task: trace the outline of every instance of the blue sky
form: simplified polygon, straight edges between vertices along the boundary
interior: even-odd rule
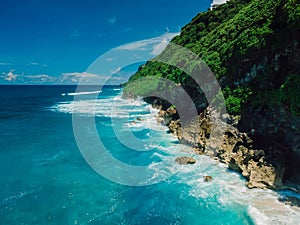
[[[106,52],[120,46],[126,49],[127,44],[132,42],[152,40],[152,45],[159,46],[159,42],[169,41],[182,27],[201,11],[205,11],[210,7],[212,0],[122,0],[112,0],[108,1],[96,0],[73,1],[59,0],[29,0],[25,1],[9,0],[2,0],[0,10],[0,27],[1,31],[0,40],[0,83],[39,83],[75,82],[76,78],[71,82],[67,75],[75,77],[86,71],[93,62]],[[146,60],[155,54],[149,54],[143,58]]]

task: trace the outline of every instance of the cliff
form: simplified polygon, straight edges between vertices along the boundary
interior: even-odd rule
[[[124,89],[124,96],[130,97],[141,96],[148,102],[161,109],[160,115],[164,118],[171,131],[178,136],[181,143],[190,144],[201,154],[210,154],[228,165],[231,169],[239,171],[248,179],[247,186],[252,187],[282,188],[286,184],[298,189],[300,181],[300,43],[300,4],[298,0],[232,0],[227,3],[205,12],[199,14],[188,24],[182,28],[180,35],[174,38],[171,43],[185,47],[196,54],[209,66],[221,87],[222,92],[215,95],[213,99],[214,106],[210,106],[204,93],[190,76],[178,67],[169,65],[153,60],[140,67],[137,73],[130,78]],[[161,87],[155,82],[136,82],[142,77],[151,77],[168,79],[184,89],[192,99],[198,114],[188,125],[183,124],[175,106],[154,94],[160,89],[171,89],[170,93],[176,96],[176,87]],[[221,139],[221,143],[217,147],[211,133],[216,122],[224,131],[216,131]],[[169,55],[168,47],[159,57],[175,58],[179,55]],[[217,108],[221,104],[224,96],[226,107],[226,112]]]

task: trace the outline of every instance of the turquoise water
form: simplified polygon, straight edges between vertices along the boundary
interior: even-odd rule
[[[239,200],[238,196],[243,194],[238,193],[244,182],[237,174],[230,172],[207,157],[194,155],[186,146],[179,145],[174,137],[168,134],[166,128],[157,124],[153,116],[156,112],[144,103],[123,100],[117,96],[121,94],[121,90],[115,87],[105,87],[96,102],[91,101],[87,93],[77,106],[72,103],[76,87],[66,86],[0,86],[0,105],[1,109],[0,124],[1,141],[0,146],[0,224],[134,224],[187,224],[191,225],[228,224],[233,225],[254,224],[249,214],[249,204]],[[169,178],[156,184],[144,186],[131,186],[119,184],[106,179],[98,174],[86,163],[76,143],[73,132],[72,121],[72,112],[83,118],[92,116],[90,110],[90,104],[96,104],[95,122],[99,136],[111,155],[121,161],[131,165],[141,165],[146,167],[151,173],[157,177],[163,176],[163,168],[156,167],[160,162],[165,161],[169,162],[170,170],[179,171]],[[153,147],[152,151],[135,151],[121,143],[115,135],[116,130],[126,139],[126,131],[130,131],[147,146]],[[194,165],[181,166],[174,163],[175,158],[181,155],[187,155],[194,156],[198,162]],[[111,119],[110,109],[113,104],[120,106]],[[206,183],[202,180],[204,175],[210,175],[214,178],[212,182]],[[138,116],[144,120],[132,123]],[[130,111],[129,117],[125,116],[126,111]],[[83,130],[89,130],[88,123]],[[83,132],[88,139],[89,132]]]

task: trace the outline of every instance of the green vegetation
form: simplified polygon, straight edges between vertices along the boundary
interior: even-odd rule
[[[132,95],[129,93],[133,93],[130,91],[134,90],[134,96],[148,96],[152,94],[160,87],[159,82],[159,80],[155,77],[146,77],[138,79],[134,82],[129,82],[127,85],[126,89],[124,90],[124,94],[127,94],[128,96]]]
[[[253,93],[250,88],[244,88],[238,87],[234,89],[229,89],[231,88],[227,87],[223,89],[222,88],[222,93],[218,93],[216,97],[213,99],[212,103],[214,106],[218,106],[219,105],[222,98],[224,95],[225,101],[225,103],[227,108],[227,112],[230,114],[234,115],[238,115],[240,114],[242,109],[241,106],[245,103],[246,103],[249,98]],[[222,108],[218,109],[221,110],[221,109]]]
[[[287,106],[292,114],[297,115],[295,116],[300,116],[300,94],[299,90],[300,84],[300,78],[299,74],[293,74],[288,76],[282,85],[277,89],[269,90],[259,93],[251,103],[255,106],[263,105],[267,105],[271,107],[275,107],[283,104]]]
[[[225,4],[221,5],[212,10],[199,14],[188,24],[182,28],[181,34],[173,39],[172,43],[184,46],[198,55],[211,69],[221,85],[227,109],[230,114],[240,114],[246,102],[253,105],[264,104],[273,105],[277,104],[286,106],[295,115],[299,115],[300,103],[299,99],[300,91],[299,77],[300,69],[299,61],[300,35],[300,5],[299,0],[232,0]],[[150,60],[146,65],[140,67],[137,73],[129,79],[128,84],[142,77],[162,77],[181,84],[186,90],[197,89],[185,73],[177,68]],[[150,88],[153,92],[157,86],[145,87],[145,85],[127,85],[124,94],[146,96]],[[191,91],[192,98],[197,100],[197,93]],[[166,55],[171,60],[179,55]],[[213,103],[217,103],[221,98],[216,96]],[[161,54],[169,54],[165,51]]]

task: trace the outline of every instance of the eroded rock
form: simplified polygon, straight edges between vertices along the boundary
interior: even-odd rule
[[[204,182],[209,182],[213,180],[212,176],[204,176]]]
[[[196,163],[196,160],[194,158],[185,156],[180,156],[182,157],[178,157],[175,159],[175,163],[176,162],[181,165],[194,164]]]
[[[280,145],[274,144],[266,148],[261,148],[256,146],[254,141],[250,136],[253,134],[241,132],[236,127],[231,124],[226,123],[221,116],[219,120],[217,116],[209,107],[205,110],[187,126],[183,128],[181,126],[181,121],[175,116],[177,111],[172,108],[165,111],[161,110],[160,115],[166,121],[171,133],[175,134],[181,143],[190,145],[198,152],[213,156],[220,161],[228,165],[229,168],[241,173],[248,181],[246,184],[249,188],[273,188],[278,189],[282,187],[283,180],[285,172],[285,161],[284,157],[286,149]],[[189,161],[188,158],[179,158],[175,161],[180,164],[192,164],[196,162],[193,160]],[[230,119],[236,123],[237,123],[236,118],[225,118]],[[216,135],[211,135],[214,131]]]

